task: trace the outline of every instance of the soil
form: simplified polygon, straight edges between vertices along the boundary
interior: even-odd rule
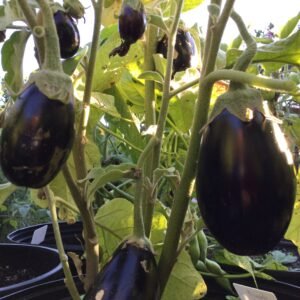
[[[34,271],[34,270],[26,268],[16,268],[9,265],[0,265],[0,287],[4,287],[10,285],[16,284],[23,281],[29,280],[37,276],[36,275]]]

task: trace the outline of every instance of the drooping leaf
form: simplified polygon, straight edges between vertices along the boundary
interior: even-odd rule
[[[4,78],[9,90],[13,92],[14,94],[18,94],[23,86],[23,70],[22,68],[24,51],[25,49],[26,43],[30,35],[30,33],[26,31],[15,31],[10,37],[4,44],[1,51],[2,61],[2,65],[3,69],[6,73]]]
[[[121,117],[116,108],[114,102],[114,96],[98,92],[93,92],[92,95],[91,103],[101,111],[110,115],[113,117],[119,118]]]
[[[178,257],[162,297],[162,300],[170,300],[168,299],[177,300],[183,300],[181,299],[189,300],[200,299],[204,297],[207,291],[207,287],[202,277],[198,271],[194,267],[189,254],[186,251],[182,251]]]
[[[260,47],[258,47],[257,52],[252,62],[253,63],[273,62],[285,64],[290,64],[300,66],[300,46],[299,48],[300,40],[300,31],[297,32],[284,39],[282,39]],[[227,51],[226,64],[227,67],[231,67],[240,55],[241,55],[242,51],[235,49],[231,49]]]

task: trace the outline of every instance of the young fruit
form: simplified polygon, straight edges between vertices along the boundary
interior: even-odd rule
[[[117,53],[120,57],[126,55],[130,48],[130,45],[135,43],[139,39],[141,38],[145,31],[146,25],[146,17],[143,4],[140,2],[135,9],[130,4],[123,4],[122,7],[121,12],[118,23],[120,36],[122,40],[121,45],[111,51],[110,56],[115,56]]]
[[[72,147],[74,136],[74,105],[72,100],[67,105],[57,100],[50,100],[39,90],[35,84],[30,84],[20,95],[6,117],[1,135],[0,154],[0,159],[2,170],[7,179],[16,185],[34,188],[39,188],[44,186],[50,182],[57,174],[68,157]]]
[[[208,123],[203,132],[200,147],[197,173],[196,178],[196,189],[199,207],[205,223],[218,242],[225,248],[238,255],[256,255],[266,253],[278,243],[285,233],[290,222],[293,210],[296,186],[292,159],[278,124],[273,120],[267,118],[260,112],[254,109],[252,120],[242,120],[225,108]],[[235,99],[236,103],[241,99]]]
[[[126,242],[120,245],[114,253],[111,259],[97,276],[93,285],[86,295],[84,300],[93,300],[97,299],[106,300],[152,300],[159,299],[159,290],[157,268],[154,256],[151,250],[146,247],[142,247]]]
[[[196,49],[195,42],[193,38],[189,32],[180,28],[179,28],[176,35],[175,52],[173,62],[173,77],[176,72],[183,71],[192,66],[192,59],[196,54]],[[167,57],[168,43],[168,39],[167,35],[164,35],[157,45],[157,53],[161,53],[165,59]]]
[[[58,36],[59,40],[61,57],[62,58],[66,59],[71,57],[76,54],[79,48],[80,44],[80,35],[76,24],[70,15],[62,11],[58,10],[55,14],[54,12],[54,18]]]

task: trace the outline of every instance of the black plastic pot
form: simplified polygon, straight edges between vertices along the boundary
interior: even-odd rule
[[[84,253],[84,241],[82,235],[83,227],[82,222],[78,221],[78,222],[71,224],[64,222],[60,222],[59,225],[64,247],[66,254],[69,252],[73,252],[80,256]],[[32,238],[35,231],[36,230],[44,226],[48,226],[44,240],[38,245],[54,248],[56,249],[56,244],[53,230],[52,223],[43,223],[45,224],[40,224],[22,228],[14,231],[7,235],[8,241],[16,243],[31,244]],[[76,268],[71,258],[69,260],[70,269],[73,275],[77,275]]]
[[[83,245],[82,231],[83,229],[82,222],[77,222],[73,224],[69,224],[65,222],[60,222],[59,225],[62,238],[64,246],[64,250],[67,252],[74,252],[80,254],[84,252]],[[48,226],[44,241],[39,244],[47,247],[56,248],[56,244],[52,224],[50,223],[43,223],[45,224],[40,224],[22,228],[14,231],[7,235],[7,239],[11,242],[20,243],[31,244],[32,237],[35,230],[47,225]]]
[[[240,278],[232,280],[231,283],[236,283],[247,286],[267,291],[274,293],[278,300],[300,300],[300,287],[295,285],[280,281],[276,280],[268,280],[264,279],[256,278],[258,287],[256,286],[252,278]],[[204,278],[208,288],[208,294],[202,299],[209,300],[220,300],[225,299],[226,296],[232,294],[228,291],[227,291],[219,285],[211,278],[205,278],[205,275]]]
[[[52,281],[22,290],[18,292],[8,295],[0,299],[11,300],[51,300],[55,299],[60,300],[70,300],[72,299],[65,285],[64,279],[60,279],[58,280]],[[84,292],[82,284],[78,277],[75,277],[74,280],[80,294],[83,294]]]
[[[12,270],[30,270],[30,274],[35,275],[30,279],[5,286],[0,287],[0,299],[4,296],[25,288],[38,284],[39,284],[63,277],[62,267],[57,250],[51,248],[33,245],[13,244],[0,244],[0,265],[3,268],[8,268]]]

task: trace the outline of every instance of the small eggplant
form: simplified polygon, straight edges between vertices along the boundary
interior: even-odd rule
[[[117,54],[120,56],[125,56],[128,52],[130,48],[130,45],[135,43],[139,39],[143,36],[146,26],[146,17],[143,4],[140,1],[135,9],[131,5],[125,4],[122,5],[121,13],[119,17],[119,21],[118,23],[120,36],[122,40],[121,45],[114,49],[112,51],[109,56],[114,56]]]
[[[189,32],[180,28],[179,28],[177,32],[176,38],[175,49],[175,53],[173,61],[173,73],[172,78],[176,72],[183,71],[192,66],[192,59],[196,54],[196,49],[195,42],[193,38]],[[168,43],[168,38],[165,34],[159,42],[158,41],[156,52],[162,54],[165,59],[167,57]]]
[[[72,18],[69,14],[59,10],[55,13],[54,14],[54,18],[58,36],[59,39],[60,49],[61,58],[66,59],[71,57],[76,54],[79,48],[80,44],[80,35],[76,24]]]
[[[5,118],[4,125],[1,136],[0,151],[0,161],[3,172],[7,179],[16,185],[34,188],[39,188],[45,186],[56,176],[60,169],[67,159],[71,150],[74,138],[74,119],[75,117],[73,99],[66,105],[57,100],[50,100],[39,90],[35,84],[30,84],[19,96]]]
[[[242,120],[225,108],[213,118],[203,131],[200,147],[196,180],[196,189],[198,202],[201,213],[207,227],[219,243],[225,248],[238,255],[256,255],[263,254],[271,250],[278,243],[285,233],[290,222],[293,210],[296,188],[296,182],[294,174],[292,158],[278,124],[273,120],[267,118],[260,111],[254,110],[252,119],[247,121]]]
[[[93,285],[84,298],[84,300],[94,300],[98,299],[105,300],[159,300],[159,290],[157,268],[154,256],[151,250],[146,247],[141,247],[135,244],[125,242],[120,245],[114,253],[111,259],[97,276]]]
[[[6,37],[6,30],[2,30],[1,32],[0,30],[0,43],[5,41]]]

